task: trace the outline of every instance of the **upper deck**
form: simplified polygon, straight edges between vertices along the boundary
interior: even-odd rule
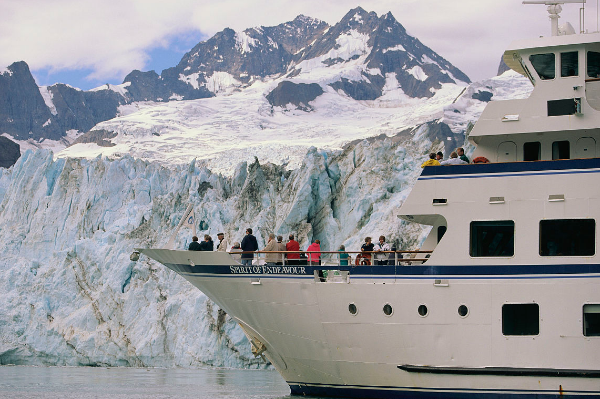
[[[399,211],[399,216],[409,221],[430,225],[434,228],[420,249],[434,251],[426,264],[480,265],[535,264],[587,264],[596,262],[596,220],[600,220],[600,158],[550,161],[498,163],[426,167]],[[580,246],[586,247],[581,251],[572,251]]]
[[[486,151],[495,153],[499,144],[507,140],[524,142],[530,141],[529,137],[543,133],[553,133],[553,140],[585,137],[600,138],[598,129],[600,125],[600,33],[544,37],[513,42],[504,55],[504,61],[512,69],[528,77],[534,85],[534,89],[529,98],[525,99],[490,102],[487,106],[470,134],[470,140]],[[489,160],[496,161],[522,160],[522,158],[497,159],[492,156]],[[501,137],[500,141],[492,137]]]

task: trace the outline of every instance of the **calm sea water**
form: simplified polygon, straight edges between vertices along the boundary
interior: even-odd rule
[[[289,388],[278,372],[261,370],[179,369],[114,368],[80,367],[43,367],[21,366],[0,366],[0,398],[23,399],[78,399],[82,398],[105,399],[125,398],[154,399],[175,398],[218,399],[291,399]]]

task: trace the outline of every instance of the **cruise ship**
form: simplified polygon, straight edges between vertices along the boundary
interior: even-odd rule
[[[227,252],[200,252],[159,249],[138,250],[187,279],[236,320],[247,335],[256,354],[267,358],[288,383],[293,395],[372,398],[547,398],[600,397],[600,258],[597,252],[600,196],[600,33],[576,33],[570,24],[558,26],[561,5],[585,1],[529,1],[549,6],[552,35],[514,42],[504,54],[505,64],[528,78],[535,88],[527,99],[490,102],[468,136],[476,147],[473,158],[484,162],[465,165],[425,167],[410,194],[398,212],[398,216],[410,222],[431,226],[432,230],[417,253],[397,252],[388,265],[318,265],[242,266]]]

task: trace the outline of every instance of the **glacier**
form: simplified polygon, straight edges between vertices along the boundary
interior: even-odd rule
[[[173,233],[188,204],[193,204],[200,232],[214,236],[222,230],[230,242],[240,241],[246,228],[252,226],[262,249],[270,232],[285,235],[295,233],[304,249],[315,237],[321,240],[323,250],[335,250],[342,243],[349,250],[358,250],[365,236],[384,235],[400,249],[416,249],[428,234],[427,228],[403,222],[395,215],[421,171],[420,166],[428,152],[444,149],[444,142],[433,135],[430,122],[408,129],[357,139],[346,144],[303,147],[301,157],[296,147],[281,145],[274,154],[257,153],[255,160],[239,159],[235,148],[221,151],[221,158],[231,159],[227,168],[220,169],[204,159],[186,159],[186,163],[160,162],[158,149],[146,160],[142,154],[76,157],[66,151],[61,157],[46,149],[27,150],[11,169],[0,169],[0,287],[4,300],[0,302],[0,364],[69,365],[164,367],[230,367],[261,368],[269,366],[261,359],[252,357],[249,343],[234,321],[188,282],[143,255],[137,263],[128,259],[133,247],[163,247]],[[438,115],[457,135],[463,134],[468,121],[475,121],[485,104],[470,95],[488,91],[498,98],[528,95],[527,80],[509,74],[470,86],[453,102],[444,106]],[[192,232],[183,228],[176,236],[177,248],[187,248]],[[298,160],[293,165],[275,161],[293,156]]]

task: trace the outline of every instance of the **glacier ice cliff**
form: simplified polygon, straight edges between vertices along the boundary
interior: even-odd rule
[[[320,238],[323,250],[335,250],[342,242],[350,250],[358,250],[364,236],[385,235],[401,249],[416,248],[428,232],[423,227],[403,224],[394,214],[419,175],[424,154],[444,144],[429,136],[428,124],[391,137],[379,137],[348,144],[341,150],[308,149],[301,166],[293,170],[269,163],[239,163],[232,177],[214,173],[199,162],[169,167],[127,156],[117,159],[54,158],[49,150],[26,151],[11,169],[0,171],[0,291],[0,364],[190,367],[208,366],[262,368],[267,364],[251,355],[249,343],[236,323],[199,291],[181,277],[143,256],[135,263],[128,258],[133,248],[165,246],[189,203],[193,203],[200,233],[225,232],[230,242],[241,240],[245,227],[253,227],[262,249],[270,232],[285,235],[294,232],[305,249],[311,239]],[[177,247],[185,248],[192,234],[183,228],[176,237]]]

